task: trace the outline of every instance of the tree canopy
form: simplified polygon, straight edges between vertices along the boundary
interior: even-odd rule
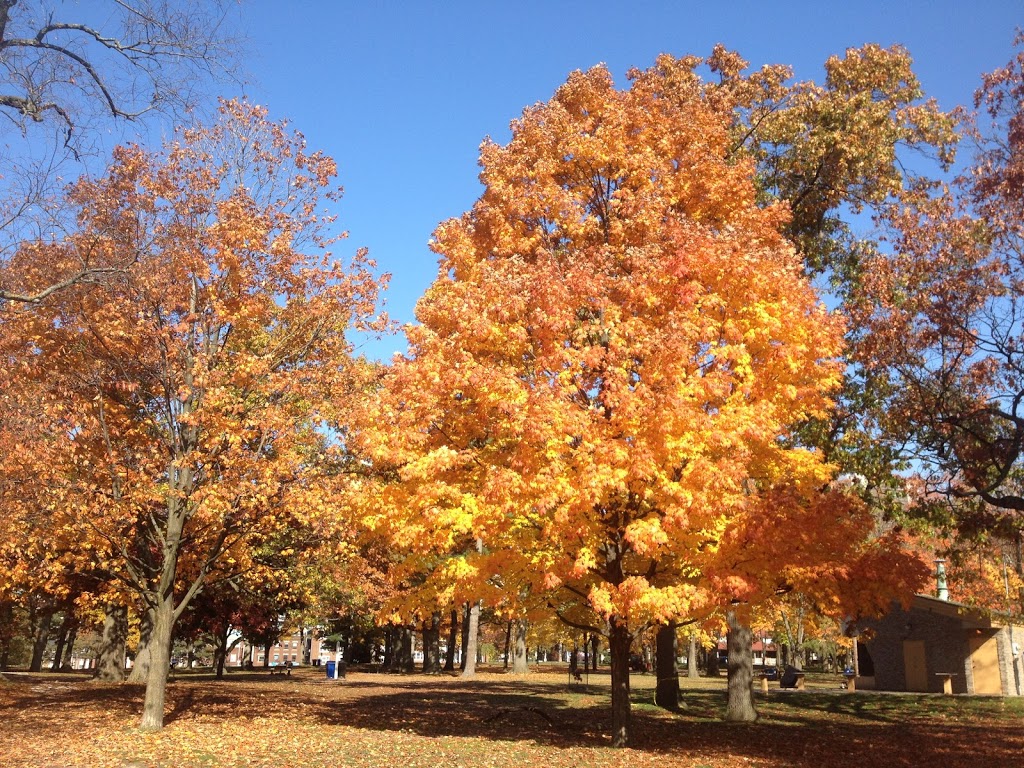
[[[327,449],[325,431],[348,408],[345,393],[359,380],[361,363],[352,359],[350,333],[372,326],[379,283],[363,250],[346,265],[329,256],[332,220],[322,206],[332,196],[333,160],[306,150],[301,136],[268,119],[265,110],[243,102],[224,102],[217,123],[181,132],[162,154],[131,146],[119,148],[107,176],[73,185],[67,201],[77,212],[77,230],[64,240],[26,243],[10,264],[25,286],[47,285],[68,265],[87,257],[94,264],[121,263],[127,254],[131,265],[100,287],[74,284],[39,306],[29,306],[6,317],[4,390],[34,399],[51,423],[50,430],[21,445],[36,486],[47,490],[41,506],[50,517],[49,534],[103,569],[143,600],[156,629],[143,725],[159,727],[163,717],[163,693],[172,624],[206,583],[250,568],[255,545],[288,546],[287,528],[308,523],[322,513],[330,485],[313,480]],[[39,513],[38,499],[11,493],[4,499],[5,511],[19,510],[23,519]]]
[[[471,211],[438,227],[432,245],[442,258],[438,278],[416,308],[420,325],[408,329],[410,355],[395,362],[362,438],[379,466],[392,469],[398,481],[383,483],[375,520],[415,554],[458,553],[453,565],[464,579],[511,591],[542,591],[584,602],[611,627],[616,744],[628,739],[628,653],[631,627],[687,615],[723,599],[745,599],[779,586],[757,571],[746,581],[733,565],[729,537],[756,539],[767,532],[746,522],[760,515],[776,520],[816,505],[833,472],[817,454],[791,440],[795,424],[826,411],[841,374],[842,322],[820,304],[783,229],[789,216],[785,206],[759,204],[752,161],[731,155],[730,117],[708,105],[698,86],[684,87],[666,77],[664,68],[634,73],[629,90],[617,90],[602,67],[572,75],[549,102],[525,110],[505,147],[486,142],[480,156],[485,191]]]

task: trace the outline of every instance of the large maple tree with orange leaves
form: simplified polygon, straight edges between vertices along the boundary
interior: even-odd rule
[[[702,99],[699,82],[670,82],[662,69],[633,73],[629,90],[616,90],[605,68],[572,75],[549,102],[527,109],[514,124],[509,144],[484,143],[481,154],[483,194],[469,213],[439,225],[432,245],[441,258],[439,277],[417,306],[418,325],[408,329],[410,354],[396,361],[359,437],[378,467],[394,473],[374,497],[367,521],[423,561],[447,563],[432,571],[473,591],[538,592],[584,604],[608,623],[612,657],[613,742],[628,742],[629,712],[628,655],[633,629],[706,609],[728,586],[732,598],[752,598],[762,583],[722,566],[721,553],[731,555],[758,514],[780,517],[812,508],[833,473],[818,454],[791,441],[793,424],[825,412],[841,374],[842,323],[824,308],[803,274],[801,261],[781,231],[789,216],[784,205],[758,205],[752,161],[731,156],[731,114]]]

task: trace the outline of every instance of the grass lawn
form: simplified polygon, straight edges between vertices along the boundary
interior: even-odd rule
[[[653,707],[653,675],[634,675],[634,748],[616,751],[609,747],[610,712],[607,674],[591,674],[587,685],[569,685],[564,669],[545,669],[520,678],[486,671],[470,682],[454,677],[403,676],[353,672],[343,681],[326,681],[322,669],[299,669],[291,677],[271,676],[266,672],[231,673],[220,682],[205,674],[181,674],[169,685],[166,727],[155,734],[138,731],[143,691],[138,686],[98,684],[78,675],[0,675],[0,766],[76,766],[130,768],[337,766],[444,768],[455,766],[602,768],[614,766],[794,768],[890,768],[894,766],[1020,766],[1024,760],[1024,699],[840,692],[838,678],[811,677],[808,691],[757,693],[761,721],[749,726],[721,722],[725,699],[725,678],[692,682],[682,677],[684,710],[676,715]]]

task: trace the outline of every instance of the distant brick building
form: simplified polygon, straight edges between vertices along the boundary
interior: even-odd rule
[[[300,633],[295,633],[280,639],[272,646],[268,658],[265,647],[251,646],[243,640],[228,654],[227,665],[231,667],[242,667],[250,658],[254,666],[282,666],[289,663],[293,666],[315,664],[319,664],[324,657],[333,658],[322,645],[321,639],[312,633],[307,633],[304,639]]]

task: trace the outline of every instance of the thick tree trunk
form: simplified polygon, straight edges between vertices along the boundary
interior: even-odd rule
[[[214,638],[215,642],[214,656],[215,676],[218,679],[223,678],[226,659],[228,651],[228,638],[230,630],[230,625],[225,624],[223,628],[218,631]]]
[[[154,621],[149,646],[149,674],[146,685],[141,725],[142,729],[161,729],[163,725],[167,681],[169,673],[174,620],[173,596],[167,595],[156,607],[153,617]]]
[[[460,670],[465,671],[467,663],[467,650],[469,642],[470,603],[466,603],[463,608],[462,617],[460,643],[461,652],[460,661]]]
[[[75,621],[71,627],[65,647],[64,657],[62,660],[60,670],[72,670],[73,653],[79,626],[79,622]]]
[[[51,666],[51,672],[59,672],[63,661],[64,653],[68,637],[74,625],[74,617],[72,609],[64,610],[64,612],[58,632],[55,647],[54,656]]]
[[[395,649],[396,645],[396,628],[392,625],[387,625],[384,631],[384,653],[382,663],[382,669],[388,672],[393,671],[395,667],[397,654]]]
[[[513,622],[513,641],[512,645],[513,661],[512,672],[516,675],[524,675],[529,673],[528,658],[528,653],[526,641],[528,629],[528,623],[526,619],[518,619]]]
[[[679,685],[677,663],[677,637],[676,626],[673,622],[659,627],[656,638],[656,680],[655,702],[658,706],[668,710],[675,711],[679,709]]]
[[[102,631],[102,637],[97,656],[96,678],[101,681],[108,682],[119,682],[125,679],[126,642],[128,626],[126,606],[110,605],[107,608]]]
[[[805,610],[802,603],[798,603],[793,622],[784,610],[781,614],[782,623],[787,639],[786,647],[787,651],[786,665],[792,665],[798,670],[803,671],[805,663],[804,638],[805,633],[804,620]]]
[[[414,633],[411,627],[403,626],[398,629],[398,639],[397,668],[399,672],[406,673],[411,673],[415,671],[413,655],[413,637]]]
[[[35,615],[33,625],[33,652],[31,658],[29,672],[41,672],[43,659],[48,642],[53,615],[53,608],[47,607],[42,609]]]
[[[454,671],[454,662],[456,651],[456,646],[458,639],[460,621],[458,611],[453,609],[450,614],[450,626],[448,640],[445,657],[444,671]]]
[[[0,672],[7,671],[10,655],[10,647],[14,634],[14,607],[12,603],[8,601],[0,601]]]
[[[153,612],[147,608],[142,614],[140,619],[139,638],[133,665],[128,677],[128,682],[144,684],[148,681],[150,664],[150,656],[149,645],[152,637],[153,619]]]
[[[711,648],[706,650],[706,657],[707,661],[706,666],[708,677],[718,677],[720,673],[720,667],[718,655],[717,641],[713,641],[713,644]]]
[[[754,722],[759,718],[755,707],[752,686],[753,671],[752,658],[752,647],[753,635],[750,627],[742,623],[733,611],[728,611],[727,616],[728,629],[727,642],[728,664],[728,701],[725,719],[731,722]]]
[[[695,679],[699,678],[698,661],[698,649],[696,635],[690,633],[688,646],[687,669],[687,677],[691,679]]]
[[[509,620],[506,625],[506,629],[503,658],[504,658],[503,668],[506,673],[509,670],[512,641],[513,627],[513,621]]]
[[[464,634],[465,642],[463,648],[463,666],[461,677],[469,678],[475,676],[478,644],[480,606],[479,601],[474,601],[470,606],[468,611]]]
[[[440,646],[441,613],[434,611],[431,616],[429,623],[423,628],[423,673],[434,675],[441,673]]]
[[[271,653],[275,640],[267,640],[263,646],[263,668],[270,668]],[[337,640],[335,643],[335,647],[337,650]]]
[[[612,745],[616,747],[626,747],[629,741],[631,714],[629,661],[631,640],[628,624],[625,618],[612,616],[610,622],[610,636],[609,641],[611,661],[612,737]]]

